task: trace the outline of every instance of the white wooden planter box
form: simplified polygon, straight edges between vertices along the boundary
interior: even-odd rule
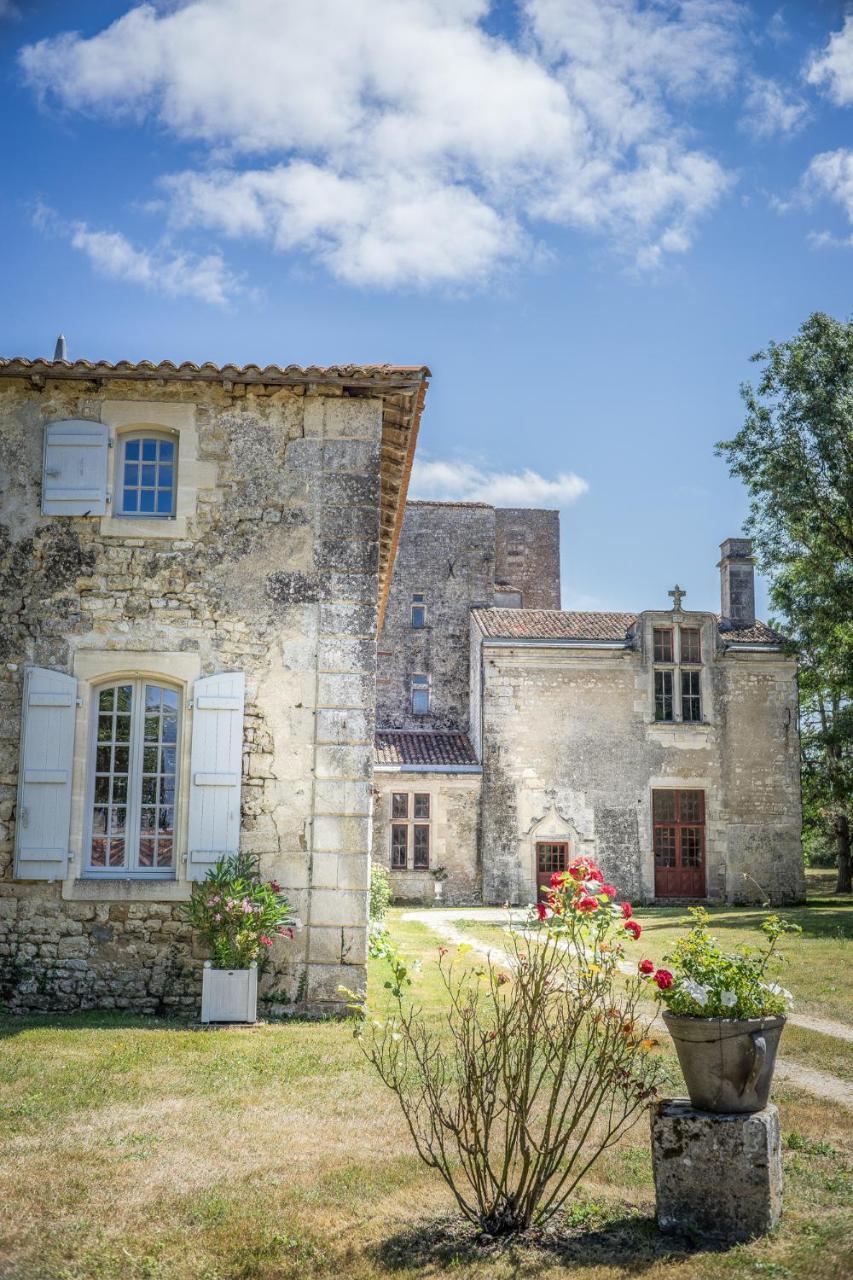
[[[232,1023],[237,1022],[254,1023],[257,1019],[257,966],[253,964],[249,969],[235,970],[222,970],[213,968],[212,962],[205,961],[203,972],[201,1023]]]

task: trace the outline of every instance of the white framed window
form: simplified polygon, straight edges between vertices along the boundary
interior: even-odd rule
[[[425,593],[413,593],[411,604],[411,625],[412,629],[423,629],[426,625],[426,614]]]
[[[176,435],[150,430],[140,430],[120,435],[117,442],[119,454],[117,461],[117,498],[115,506],[117,515],[138,518],[172,519],[175,515],[176,505],[178,452]]]
[[[393,793],[391,805],[391,838],[390,861],[393,870],[428,870],[430,863],[431,829],[431,797],[429,793]]]
[[[122,679],[93,688],[92,736],[90,741],[85,875],[154,878],[172,878],[175,873],[175,819],[180,746],[181,696],[177,688],[150,679]]]
[[[429,675],[422,673],[412,675],[410,679],[411,711],[413,715],[427,715],[430,710],[430,680]]]

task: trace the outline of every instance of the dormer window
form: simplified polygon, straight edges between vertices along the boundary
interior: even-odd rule
[[[654,681],[654,718],[656,722],[687,722],[696,723],[702,721],[701,689],[701,631],[695,627],[654,627],[653,633]]]
[[[120,452],[118,474],[120,479],[118,515],[172,519],[175,512],[177,451],[174,437],[159,433],[147,432],[134,432],[120,437],[119,446]]]

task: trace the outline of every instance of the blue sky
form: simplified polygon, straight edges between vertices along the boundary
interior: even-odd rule
[[[754,372],[747,358],[770,338],[785,339],[814,310],[850,316],[853,239],[853,6],[824,0],[684,0],[311,0],[215,0],[139,5],[93,0],[0,0],[0,76],[4,145],[0,224],[4,252],[0,351],[33,356],[51,352],[55,334],[64,329],[72,357],[318,363],[374,361],[429,364],[433,373],[419,449],[418,494],[561,506],[565,607],[626,609],[667,606],[666,590],[678,579],[692,608],[718,607],[717,544],[740,531],[746,496],[713,455],[713,442],[734,433],[742,416],[737,384]]]

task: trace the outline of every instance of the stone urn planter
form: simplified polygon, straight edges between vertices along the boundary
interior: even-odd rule
[[[768,1101],[780,1037],[786,1021],[784,1014],[740,1020],[677,1015],[665,1010],[662,1017],[673,1040],[692,1104],[695,1109],[718,1113],[745,1114],[764,1110]]]
[[[444,886],[443,882],[440,880],[434,880],[434,898],[439,902],[443,900]]]
[[[214,1023],[254,1023],[257,1019],[257,965],[253,964],[247,969],[226,970],[214,968],[211,961],[206,961],[203,970],[201,1022],[205,1024]]]

